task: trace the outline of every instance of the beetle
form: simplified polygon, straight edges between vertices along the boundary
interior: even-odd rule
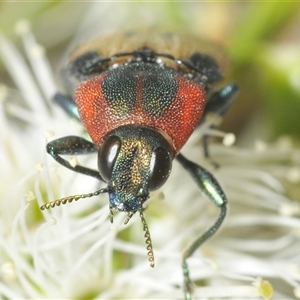
[[[238,86],[232,82],[219,90],[213,86],[223,78],[224,59],[217,48],[196,37],[168,32],[138,31],[126,31],[128,32],[108,34],[85,43],[75,49],[70,55],[69,62],[63,71],[63,78],[71,96],[57,93],[53,99],[72,117],[82,122],[92,141],[76,136],[66,136],[47,143],[47,152],[59,163],[69,169],[95,178],[106,183],[107,186],[93,193],[70,196],[41,205],[42,210],[83,198],[96,196],[102,193],[108,193],[109,197],[110,221],[113,222],[113,216],[117,211],[127,212],[126,224],[135,213],[139,212],[144,229],[150,265],[154,267],[154,258],[150,234],[143,212],[143,205],[148,198],[150,192],[159,188],[166,182],[170,174],[174,158],[186,169],[202,192],[220,209],[220,215],[213,225],[199,237],[184,251],[182,261],[185,299],[191,299],[192,287],[187,260],[197,248],[217,231],[226,216],[226,207],[227,199],[220,185],[210,172],[183,156],[180,151],[197,126],[206,121],[211,113],[222,118],[238,93]],[[79,165],[72,165],[61,156],[65,155],[98,153],[98,171]],[[208,136],[204,136],[203,141],[205,157],[209,158],[207,143]],[[209,127],[218,126],[212,122]]]

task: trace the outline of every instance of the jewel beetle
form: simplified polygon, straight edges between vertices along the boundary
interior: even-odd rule
[[[237,94],[238,88],[233,82],[220,89],[215,88],[215,84],[223,78],[223,57],[217,48],[197,37],[166,32],[140,31],[129,31],[122,33],[112,33],[90,41],[76,48],[70,55],[69,62],[63,71],[63,79],[71,96],[57,93],[53,99],[72,117],[82,122],[92,141],[76,136],[68,136],[51,141],[47,145],[47,152],[59,163],[72,170],[95,178],[106,183],[106,187],[92,193],[67,197],[44,204],[40,209],[47,209],[82,198],[96,196],[102,193],[108,193],[109,199],[110,219],[113,223],[113,215],[119,211],[127,213],[126,224],[137,211],[140,215],[145,235],[150,265],[154,267],[154,257],[149,230],[143,214],[143,204],[149,197],[150,192],[159,188],[166,182],[171,171],[173,160],[177,160],[191,176],[199,188],[220,210],[219,217],[211,227],[199,237],[184,251],[182,261],[185,299],[191,299],[192,287],[187,260],[199,246],[214,234],[220,226],[226,215],[226,196],[217,181],[210,172],[183,156],[180,151],[197,126],[206,121],[211,114],[223,117]],[[98,154],[98,171],[79,165],[72,166],[62,155]],[[205,157],[209,156],[207,144],[208,136],[204,136],[203,141]],[[218,126],[212,122],[209,127]]]

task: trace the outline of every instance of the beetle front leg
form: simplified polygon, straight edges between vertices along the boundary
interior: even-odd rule
[[[80,165],[72,166],[67,160],[63,159],[60,155],[70,155],[89,154],[94,153],[98,151],[94,144],[80,137],[76,136],[68,136],[58,139],[54,140],[48,143],[46,147],[48,153],[59,163],[71,170],[79,173],[93,177],[99,180],[104,181],[102,177],[100,176],[99,171],[94,170]]]
[[[216,232],[221,225],[226,215],[226,207],[227,199],[223,191],[217,181],[212,174],[200,166],[194,163],[187,159],[182,155],[178,153],[177,159],[181,164],[189,173],[192,177],[200,189],[214,204],[220,208],[220,213],[218,218],[212,226],[192,243],[183,253],[183,260],[182,264],[184,280],[184,284],[185,300],[191,300],[191,282],[189,274],[189,270],[187,262],[187,259],[192,256],[196,249],[197,249],[208,239]]]

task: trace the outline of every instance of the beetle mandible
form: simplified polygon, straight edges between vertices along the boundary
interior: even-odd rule
[[[93,193],[71,196],[44,204],[40,209],[46,209],[82,198],[96,196],[102,193],[108,193],[109,198],[110,219],[113,223],[113,214],[119,211],[127,212],[126,224],[135,213],[139,212],[144,229],[150,265],[154,267],[154,257],[149,230],[143,214],[143,204],[149,197],[150,192],[161,187],[168,179],[174,158],[182,165],[192,177],[200,189],[220,210],[219,217],[211,227],[199,237],[184,251],[182,263],[184,282],[184,291],[185,299],[191,299],[192,287],[187,260],[199,246],[214,234],[220,226],[226,215],[226,196],[217,181],[210,172],[183,156],[180,151],[196,127],[211,113],[223,117],[237,94],[238,89],[235,84],[229,84],[219,90],[214,88],[214,84],[223,78],[222,57],[216,48],[196,37],[165,32],[127,31],[129,32],[109,34],[90,41],[78,47],[71,53],[69,62],[63,72],[63,79],[72,96],[57,93],[53,99],[72,117],[82,122],[91,138],[92,142],[77,136],[68,136],[47,143],[47,151],[57,162],[74,171],[90,176],[107,183],[107,187]],[[73,166],[60,155],[90,154],[98,152],[98,171],[79,165]],[[203,140],[205,156],[208,157],[207,136]],[[211,127],[218,125],[211,123]]]

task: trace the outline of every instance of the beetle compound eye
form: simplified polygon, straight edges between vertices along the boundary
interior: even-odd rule
[[[155,190],[159,188],[165,183],[168,178],[171,171],[172,165],[172,158],[170,153],[165,149],[161,147],[159,147],[153,152],[151,160],[150,171],[149,186],[149,190]]]
[[[114,136],[107,138],[103,143],[99,149],[98,154],[98,169],[101,175],[107,183],[110,179],[115,162],[118,154],[120,150],[121,143],[119,138],[115,136]]]

